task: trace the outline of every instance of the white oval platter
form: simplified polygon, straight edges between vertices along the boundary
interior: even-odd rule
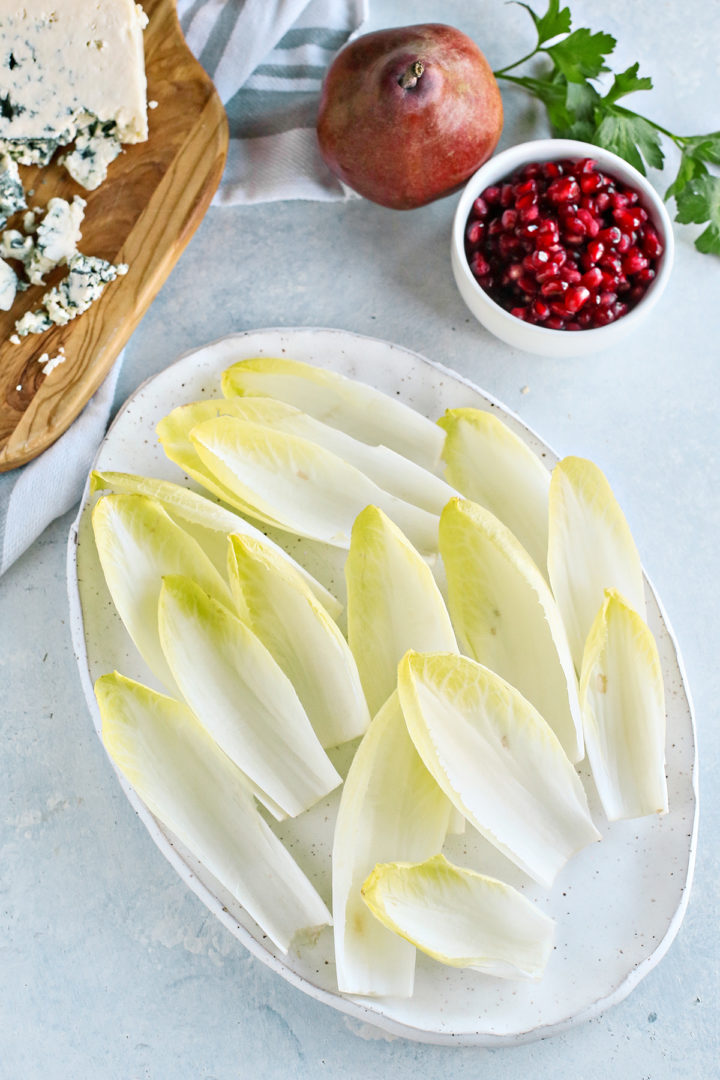
[[[587,847],[564,868],[550,893],[535,885],[469,828],[464,835],[450,838],[445,850],[451,859],[495,875],[515,885],[557,921],[556,945],[543,980],[537,983],[500,980],[472,971],[447,968],[419,954],[414,995],[410,1000],[355,998],[337,992],[331,929],[283,955],[267,939],[243,909],[149,812],[119,773],[117,777],[133,807],[165,857],[213,914],[257,957],[299,989],[341,1011],[409,1039],[442,1044],[492,1046],[545,1037],[594,1016],[625,997],[664,955],[683,920],[693,868],[697,828],[696,755],[692,708],[676,643],[661,605],[647,581],[649,620],[658,643],[665,682],[668,716],[667,767],[670,811],[667,815],[609,825],[602,815],[589,777],[579,768],[603,842]],[[220,372],[234,361],[253,356],[283,356],[326,367],[371,384],[435,420],[449,407],[471,406],[496,411],[551,468],[558,458],[542,440],[496,400],[445,368],[399,346],[338,330],[300,328],[251,331],[230,336],[186,355],[142,385],[119,412],[98,453],[94,468],[150,475],[187,483],[180,470],[166,459],[154,436],[156,423],[177,405],[220,394]],[[86,489],[68,544],[68,581],[73,642],[86,699],[99,736],[100,719],[92,688],[96,677],[113,669],[156,686],[116,615],[99,566],[89,522],[92,500]],[[299,818],[276,829],[326,901],[330,903],[330,857],[337,793]],[[328,568],[310,543],[294,542],[287,548],[340,595],[343,564]],[[351,748],[342,748],[333,758],[341,772],[349,766]]]

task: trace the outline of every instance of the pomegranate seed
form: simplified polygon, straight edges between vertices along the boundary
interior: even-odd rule
[[[638,207],[621,207],[613,211],[613,218],[620,227],[627,232],[631,232],[639,227],[647,218],[645,211]]]
[[[527,241],[532,241],[535,237],[538,231],[538,225],[532,221],[530,223],[517,226],[515,235]],[[523,216],[521,213],[521,221]]]
[[[617,298],[616,294],[614,292],[606,291],[599,294],[598,301],[599,308],[609,308],[616,302]]]
[[[591,194],[597,192],[602,185],[602,180],[601,176],[595,173],[586,173],[580,177],[579,181],[581,190],[584,194]]]
[[[603,243],[609,246],[614,246],[619,242],[622,235],[621,230],[615,225],[614,225],[604,229],[601,229],[598,235],[598,239]]]
[[[489,212],[489,208],[486,200],[482,196],[478,196],[473,203],[472,211],[475,216],[479,218],[486,218]]]
[[[632,234],[622,233],[620,239],[615,246],[616,253],[622,254],[626,253],[632,245],[633,239]]]
[[[495,236],[503,232],[503,227],[500,219],[496,218],[491,221],[488,227],[488,232],[490,236]]]
[[[605,191],[600,191],[596,197],[596,205],[599,213],[604,213],[610,205],[611,197],[609,193]]]
[[[545,268],[550,261],[550,255],[548,252],[541,250],[536,250],[529,256],[530,268],[539,271]]]
[[[542,285],[546,282],[557,279],[557,268],[550,264],[547,268],[535,272],[535,277],[538,285]]]
[[[559,177],[552,181],[547,190],[547,198],[556,203],[566,203],[573,202],[580,197],[580,189],[577,181],[570,177]]]
[[[510,313],[516,317],[524,321],[526,318],[527,313],[527,309],[523,307],[514,307],[510,309]]]
[[[574,216],[568,216],[564,223],[567,234],[574,234],[579,236],[582,238],[586,233],[586,224],[576,215]]]
[[[633,275],[648,267],[648,260],[637,247],[631,247],[623,260],[622,265],[623,272],[629,276]]]
[[[562,175],[562,167],[556,162],[547,162],[541,168],[541,172],[544,177],[548,179],[558,177]]]
[[[503,259],[511,258],[517,255],[521,249],[520,241],[511,233],[506,232],[500,235],[497,242],[497,248],[499,253]]]
[[[580,282],[582,278],[581,272],[575,268],[567,265],[565,265],[559,272],[561,279],[571,284],[576,284]]]
[[[532,310],[538,320],[546,320],[551,314],[549,305],[541,300],[537,299],[532,302]]]
[[[470,263],[471,269],[473,273],[476,277],[482,277],[490,273],[491,269],[490,265],[485,258],[480,252],[476,252]]]
[[[501,221],[504,229],[510,231],[514,229],[517,223],[517,211],[513,209],[507,209],[502,213]]]
[[[649,259],[657,259],[662,253],[664,249],[658,233],[650,226],[645,229],[641,242],[641,246],[644,253]]]
[[[519,218],[522,223],[529,223],[537,220],[539,216],[540,212],[539,208],[535,202],[531,202],[530,205],[520,207],[520,203],[532,197],[527,196],[518,201],[519,213]]]
[[[638,272],[635,276],[637,284],[647,285],[656,277],[656,271],[650,267],[646,267]]]
[[[518,281],[523,274],[523,265],[520,263],[514,263],[509,266],[507,272],[509,279],[513,281]]]
[[[521,176],[527,178],[535,178],[541,173],[541,165],[538,163],[530,163],[521,170]]]
[[[628,196],[625,194],[620,192],[616,192],[611,195],[611,205],[614,211],[629,206],[629,201]]]
[[[517,185],[515,190],[517,198],[521,198],[537,192],[537,184],[535,179],[531,178]]]
[[[528,294],[535,294],[538,290],[537,282],[529,274],[525,274],[519,278],[517,284],[521,291]]]
[[[541,284],[540,291],[541,295],[547,298],[550,297],[563,295],[569,287],[569,283],[559,278],[551,278]]]
[[[619,275],[623,269],[621,260],[619,256],[613,253],[609,253],[604,255],[600,261],[600,265],[602,268]]]
[[[565,296],[565,307],[568,312],[574,314],[578,312],[582,306],[586,303],[590,296],[590,290],[581,285],[569,289]]]
[[[578,331],[582,329],[582,327],[578,321],[570,321],[566,323],[565,329],[568,331]]]
[[[468,227],[466,233],[466,241],[472,246],[476,246],[483,238],[485,231],[485,226],[483,222],[477,221],[472,221]]]
[[[563,330],[566,324],[563,318],[556,316],[554,316],[547,319],[544,324],[546,328],[557,330]]]
[[[487,204],[492,205],[497,204],[500,200],[500,188],[497,186],[490,186],[484,191],[482,196]]]
[[[563,303],[552,301],[550,304],[551,313],[555,316],[564,320],[567,318],[567,311]]]
[[[562,267],[567,260],[568,255],[564,248],[559,248],[556,250],[549,252],[549,260],[551,264],[558,268]]]
[[[582,275],[581,282],[585,287],[591,290],[596,290],[602,285],[603,279],[603,272],[599,267],[595,266]]]
[[[592,238],[597,237],[600,230],[600,220],[586,208],[580,207],[577,212],[576,218],[583,223],[585,234]]]
[[[500,202],[503,207],[508,207],[511,205],[513,197],[513,187],[511,183],[502,184],[500,191]]]

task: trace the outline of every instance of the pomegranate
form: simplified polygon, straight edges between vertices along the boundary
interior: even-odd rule
[[[330,66],[324,81],[317,122],[317,135],[322,156],[335,175],[361,195],[384,206],[397,209],[414,209],[457,190],[491,155],[501,134],[503,113],[499,89],[487,60],[473,41],[457,29],[442,24],[424,24],[373,32],[357,38],[344,47]]]
[[[637,190],[599,169],[595,160],[587,159],[527,164],[498,185],[488,186],[474,202],[466,227],[465,249],[470,267],[478,283],[495,301],[517,318],[552,329],[573,331],[604,326],[620,318],[639,303],[654,278],[664,247]]]

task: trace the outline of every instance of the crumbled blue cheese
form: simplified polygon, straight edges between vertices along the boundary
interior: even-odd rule
[[[0,229],[11,216],[20,209],[25,209],[27,205],[16,162],[8,154],[0,153]]]
[[[83,313],[101,296],[106,284],[127,273],[128,268],[126,264],[115,265],[98,257],[87,256],[77,253],[69,261],[69,272],[63,280],[43,296],[41,308],[27,313],[15,323],[16,336],[23,337],[30,333],[41,333],[55,325],[64,325]]]
[[[77,183],[88,190],[95,190],[106,179],[108,166],[122,152],[122,146],[117,134],[117,123],[113,120],[103,122],[88,113],[78,131],[73,150],[59,159]]]
[[[9,229],[0,234],[0,258],[19,260],[25,267],[31,256],[35,246],[32,236],[26,236],[16,229]]]
[[[16,295],[18,282],[17,275],[7,262],[0,258],[0,310],[6,311],[10,311]]]
[[[49,163],[58,147],[61,143],[59,139],[32,139],[18,138],[16,139],[0,139],[0,152],[7,154],[12,160],[21,165],[32,165],[45,166]],[[70,141],[73,132],[69,131],[65,133],[65,142]]]
[[[44,376],[49,375],[54,369],[60,365],[67,359],[64,347],[61,346],[55,356],[51,357],[47,352],[42,354],[38,359],[38,363],[42,366]]]
[[[77,245],[81,238],[80,225],[83,219],[86,202],[76,195],[71,202],[58,198],[50,199],[45,215],[35,231],[34,247],[25,265],[27,276],[31,284],[42,284],[47,273],[56,266],[67,264],[77,251]]]
[[[19,339],[31,333],[41,333],[51,328],[53,324],[49,314],[43,309],[26,312],[15,324],[15,329],[16,333],[10,337],[10,341],[15,344],[19,344]]]
[[[148,20],[140,6],[131,0],[78,0],[50,3],[46,0],[19,0],[0,4],[0,139],[39,141],[42,147],[52,140],[66,146],[75,136],[79,119],[89,113],[103,121],[116,121],[120,142],[139,142],[147,139],[146,81],[144,66],[142,31]]]

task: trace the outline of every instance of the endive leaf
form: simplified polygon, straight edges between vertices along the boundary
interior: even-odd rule
[[[408,649],[431,652],[457,650],[455,636],[445,604],[430,569],[398,527],[377,506],[368,506],[355,520],[346,566],[348,641],[357,663],[366,697],[372,714],[381,707],[396,687],[398,663]]]
[[[550,887],[558,871],[574,853],[600,836],[592,823],[583,786],[553,731],[526,699],[496,674],[468,658],[452,654],[423,655],[409,651],[398,668],[398,692],[409,733],[428,770],[465,817],[508,858],[542,885]]]
[[[296,816],[333,790],[342,781],[320,745],[292,685],[262,643],[241,620],[206,594],[193,580],[176,575],[164,577],[158,608],[159,633],[166,658],[185,701],[228,757],[287,815]]]
[[[357,751],[344,784],[335,827],[332,862],[335,951],[339,990],[345,993],[410,997],[413,988],[416,949],[380,925],[364,904],[361,895],[362,883],[377,862],[392,859],[420,861],[440,849],[447,829],[451,805],[421,761],[409,737],[395,692],[375,717]]]
[[[440,516],[440,550],[447,575],[449,612],[466,653],[498,674],[524,695],[550,725],[573,763],[583,758],[582,722],[576,677],[562,618],[546,581],[514,534],[486,509],[466,500],[453,499]]]
[[[333,747],[356,737],[367,729],[370,718],[355,661],[344,637],[325,609],[319,604],[301,576],[282,555],[277,554],[266,544],[251,537],[230,536],[228,561],[230,582],[239,614],[267,649],[292,684],[322,746]]]
[[[550,488],[548,566],[551,586],[563,617],[576,670],[580,672],[585,642],[596,615],[603,601],[605,588],[617,589],[635,611],[645,618],[644,586],[640,559],[627,522],[603,473],[593,462],[577,457],[566,457],[553,470]]]
[[[440,853],[418,864],[396,862],[377,865],[362,886],[363,899],[382,924],[440,962],[455,967],[469,967],[496,977],[538,979],[543,975],[553,944],[554,923],[516,889],[498,880],[452,864]]]
[[[331,923],[330,913],[314,887],[261,817],[241,772],[218,747],[186,706],[116,673],[102,676],[94,685],[102,719],[102,737],[109,755],[149,809],[166,826],[241,905],[284,953],[298,932]]]
[[[293,533],[340,547],[348,547],[353,520],[370,503],[379,504],[425,554],[437,551],[437,516],[385,493],[360,472],[329,451],[304,439],[232,417],[224,416],[204,423],[192,430],[191,439],[204,464],[224,486],[253,508],[253,514]]]
[[[667,812],[668,806],[667,786],[665,774],[665,702],[661,667],[655,639],[643,619],[633,611],[616,590],[606,590],[605,598],[591,629],[584,653],[581,681],[581,699],[583,706],[587,752],[594,779],[605,813],[610,821]]]
[[[237,416],[239,411],[234,401],[223,398],[199,400],[176,408],[159,422],[156,428],[158,439],[168,459],[175,463],[191,478],[220,499],[239,510],[269,524],[274,521],[264,519],[259,512],[222,483],[201,459],[189,436],[192,430],[200,424],[220,416]]]
[[[146,495],[117,493],[100,497],[92,512],[92,522],[99,558],[111,597],[130,636],[150,669],[168,690],[175,692],[176,684],[163,653],[158,635],[157,608],[163,576],[167,574],[184,574],[192,576],[203,589],[222,603],[232,607],[232,598],[228,586],[197,542],[172,520],[158,501]]]
[[[433,423],[405,404],[363,383],[334,372],[290,359],[259,357],[246,359],[231,366],[222,375],[222,391],[228,398],[235,395],[269,396],[293,405],[319,420],[371,445],[385,445],[430,470],[435,469],[439,460],[443,441],[442,435]]]
[[[225,574],[227,563],[227,538],[230,533],[256,538],[284,559],[301,575],[313,594],[334,619],[343,611],[341,603],[316,579],[278,545],[245,519],[212,500],[178,484],[162,479],[106,470],[94,470],[91,474],[90,491],[111,490],[118,492],[145,494],[157,499],[171,518],[197,540],[218,570]]]
[[[439,514],[446,503],[456,492],[438,476],[386,446],[368,444],[299,410],[273,398],[248,397],[232,399],[234,416],[303,438],[334,453],[344,461],[356,468],[386,492],[435,514]]]
[[[549,471],[527,445],[495,414],[474,408],[449,409],[437,423],[446,433],[443,456],[446,466],[445,474],[447,481],[467,498],[488,509],[510,529],[526,549],[542,573],[546,574],[548,531],[548,494],[550,479]]]

